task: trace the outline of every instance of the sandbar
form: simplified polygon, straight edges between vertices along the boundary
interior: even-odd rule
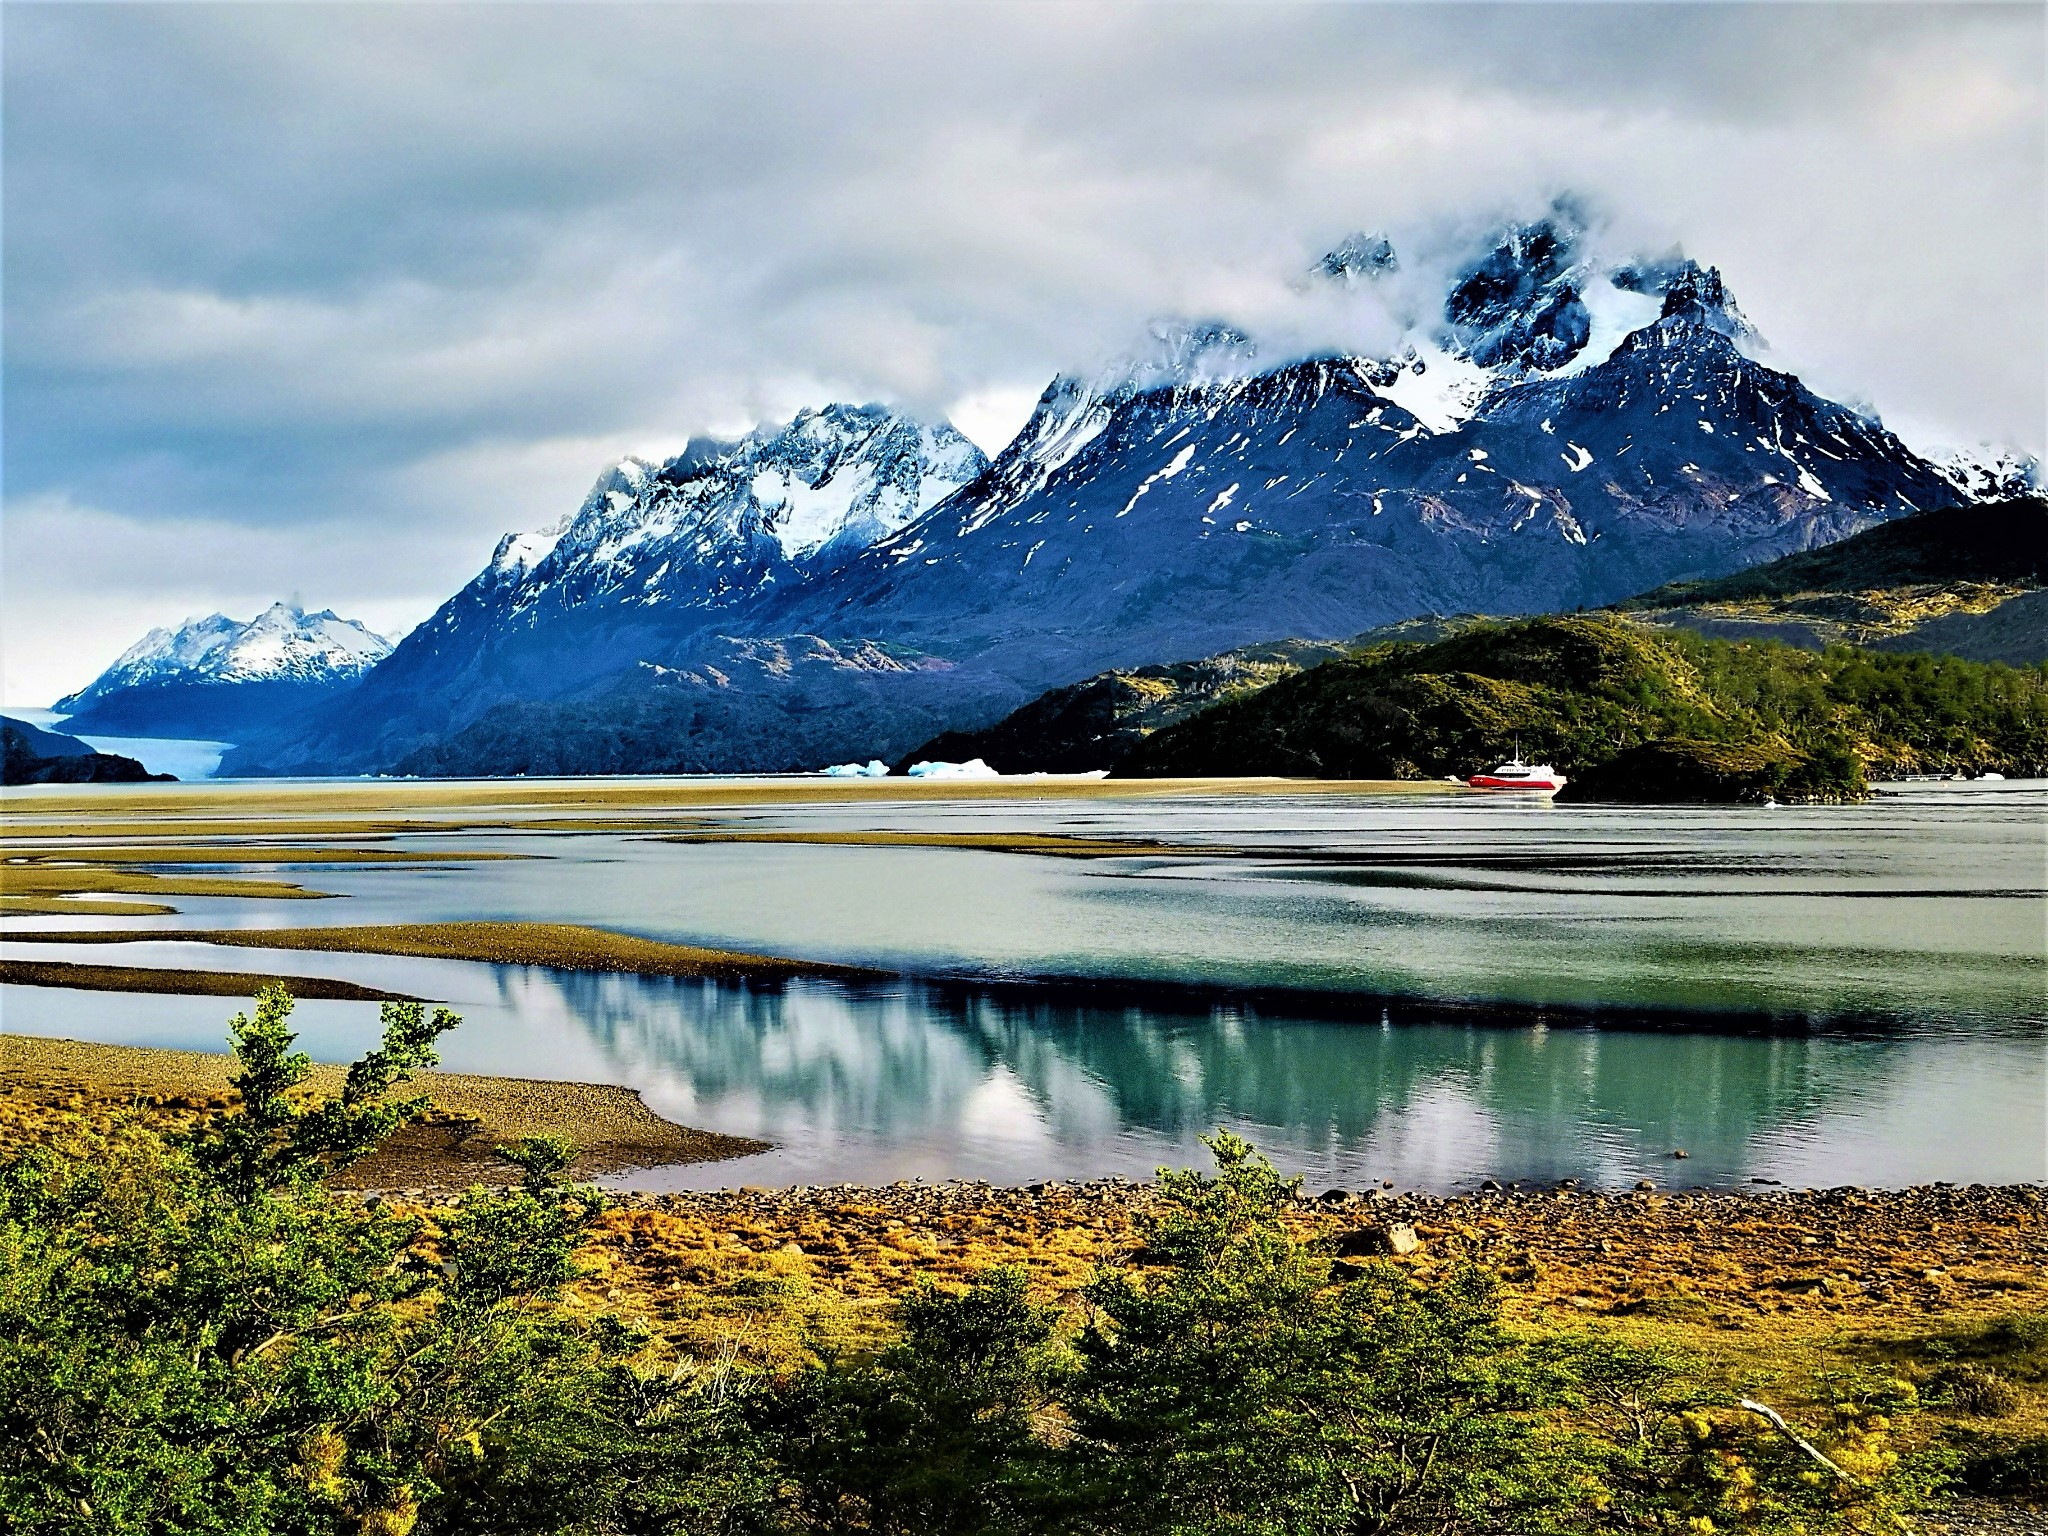
[[[431,1121],[413,1127],[332,1181],[341,1188],[446,1193],[477,1183],[510,1183],[513,1171],[492,1153],[495,1146],[523,1135],[564,1135],[580,1148],[570,1172],[580,1177],[750,1155],[766,1149],[761,1142],[677,1126],[650,1111],[634,1090],[614,1085],[508,1078],[427,1071],[406,1090],[425,1093],[435,1105]],[[229,1079],[234,1060],[224,1055],[0,1034],[0,1147],[47,1137],[67,1122],[103,1123],[122,1112],[135,1111],[154,1124],[176,1126],[235,1102]],[[341,1066],[317,1065],[308,1087],[328,1094],[338,1090],[345,1072]]]
[[[411,996],[332,978],[301,976],[273,976],[250,972],[99,965],[39,960],[0,958],[0,984],[130,993],[218,996],[249,998],[264,985],[282,982],[297,998],[352,1001],[421,1001]]]
[[[867,981],[888,974],[869,968],[654,941],[581,925],[504,922],[450,922],[426,924],[265,929],[173,930],[81,930],[7,934],[19,942],[56,943],[197,942],[250,948],[372,954],[537,966],[558,969],[721,980],[815,977]]]

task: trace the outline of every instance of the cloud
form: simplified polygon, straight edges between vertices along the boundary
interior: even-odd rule
[[[2043,446],[2043,15],[2029,6],[1042,4],[246,6],[25,7],[10,13],[5,66],[7,598],[37,572],[36,608],[113,655],[163,604],[123,622],[114,579],[90,555],[104,529],[75,505],[214,558],[175,589],[199,595],[318,570],[343,612],[378,603],[420,617],[479,566],[497,532],[559,517],[606,462],[834,397],[896,399],[995,437],[1054,372],[1126,351],[1159,313],[1225,314],[1281,338],[1378,335],[1389,319],[1358,308],[1312,314],[1291,283],[1327,244],[1356,228],[1390,228],[1409,251],[1579,188],[1609,212],[1615,240],[1685,248],[1720,266],[1785,363],[1926,437]],[[275,553],[253,568],[230,554],[236,538]],[[10,673],[8,687],[44,691],[45,668]]]

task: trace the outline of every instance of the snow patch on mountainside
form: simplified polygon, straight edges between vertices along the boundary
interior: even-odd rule
[[[2044,487],[2040,459],[2016,449],[1986,443],[1967,448],[1937,449],[1928,456],[1946,479],[1971,500],[1986,501],[2036,494]]]

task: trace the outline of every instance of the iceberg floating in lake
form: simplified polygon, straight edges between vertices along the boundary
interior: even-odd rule
[[[823,776],[835,778],[877,778],[886,777],[889,771],[888,765],[880,759],[872,759],[865,764],[855,763],[833,765],[820,770]]]
[[[1002,776],[979,757],[962,763],[922,761],[911,766],[907,771],[909,777],[943,779],[992,779]]]

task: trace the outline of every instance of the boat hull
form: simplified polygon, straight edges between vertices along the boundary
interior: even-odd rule
[[[1469,787],[1480,790],[1497,791],[1516,791],[1528,793],[1555,793],[1564,786],[1566,779],[1561,775],[1549,778],[1503,779],[1482,774],[1470,777],[1467,781]]]

